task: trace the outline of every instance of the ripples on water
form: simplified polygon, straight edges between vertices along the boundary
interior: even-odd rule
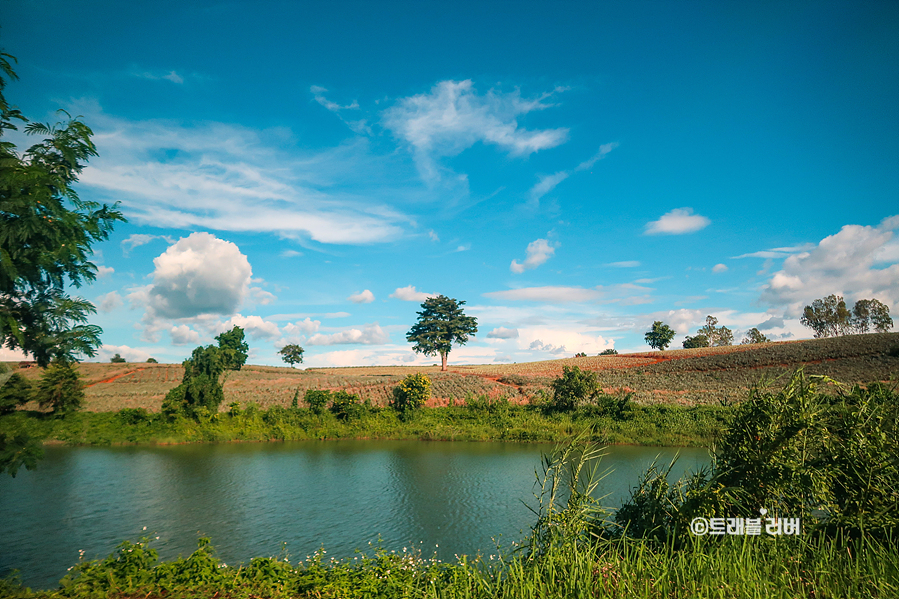
[[[356,548],[371,552],[368,543],[380,539],[385,549],[420,548],[424,555],[452,561],[455,554],[495,553],[494,537],[504,548],[523,537],[535,518],[522,502],[534,505],[534,473],[549,445],[490,443],[374,441],[199,445],[160,447],[76,448],[49,447],[38,469],[0,478],[0,576],[17,567],[26,586],[53,588],[83,548],[86,558],[106,557],[122,540],[151,535],[162,560],[193,552],[198,536],[211,536],[219,558],[229,564],[281,553],[283,544],[294,562],[323,546],[331,557],[352,557]],[[657,454],[666,465],[677,449],[621,446],[611,448],[601,467],[615,470],[599,486],[606,505],[617,506]],[[681,449],[677,475],[708,462],[705,449]]]

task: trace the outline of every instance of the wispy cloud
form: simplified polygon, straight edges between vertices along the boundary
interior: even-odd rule
[[[261,132],[241,126],[219,123],[189,124],[162,120],[130,121],[105,115],[95,104],[73,105],[72,110],[89,116],[96,134],[93,141],[105,150],[83,171],[80,182],[111,199],[122,200],[125,213],[135,221],[159,227],[204,228],[229,231],[278,233],[286,237],[341,244],[364,244],[388,241],[399,237],[409,219],[388,205],[387,199],[401,194],[365,181],[380,170],[374,165],[379,159],[371,156],[364,141],[299,158],[275,147],[284,143],[282,132]],[[133,248],[141,241],[135,237],[129,244]]]
[[[432,181],[440,178],[437,160],[442,157],[455,156],[478,142],[495,145],[515,156],[526,156],[532,153],[557,146],[567,141],[568,128],[529,130],[519,127],[517,118],[535,110],[543,110],[553,105],[544,102],[561,88],[529,100],[523,99],[519,91],[504,93],[492,90],[480,96],[476,91],[471,80],[459,81],[443,81],[434,86],[429,93],[399,99],[395,106],[383,112],[383,124],[399,138],[406,142],[414,153],[419,170],[424,179]]]
[[[623,261],[608,263],[605,265],[607,266],[618,268],[634,268],[640,266],[640,262],[635,260],[628,261]]]
[[[542,286],[484,293],[484,296],[493,299],[517,301],[528,301],[554,303],[583,302],[599,299],[602,293],[595,289],[587,289],[579,287],[553,286]]]
[[[694,215],[692,208],[675,209],[665,214],[658,220],[647,223],[644,234],[648,235],[667,234],[683,234],[696,232],[708,226],[711,222],[707,217],[699,215]]]
[[[363,119],[352,120],[344,118],[341,112],[348,110],[357,110],[361,107],[355,99],[351,104],[341,106],[335,102],[328,100],[323,94],[329,90],[320,86],[311,86],[310,90],[313,94],[314,100],[328,110],[336,114],[350,129],[359,134],[371,134],[371,128],[367,125],[367,120]]]

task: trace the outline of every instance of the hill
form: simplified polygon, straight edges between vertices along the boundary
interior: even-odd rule
[[[549,384],[568,365],[596,371],[601,386],[610,394],[622,390],[634,393],[634,401],[643,404],[664,403],[691,405],[741,400],[752,385],[771,380],[803,367],[807,374],[822,374],[847,384],[899,380],[899,332],[775,343],[573,358],[515,364],[470,365],[452,366],[443,374],[437,366],[420,367],[398,366],[293,369],[288,367],[246,366],[240,371],[227,373],[223,410],[229,403],[254,401],[262,407],[276,405],[289,406],[296,392],[301,399],[306,389],[348,390],[378,405],[386,405],[392,388],[408,373],[424,372],[433,379],[431,406],[462,403],[469,394],[505,397],[516,403],[526,403],[547,392]],[[139,407],[158,412],[165,394],[182,380],[182,365],[141,363],[83,363],[78,367],[86,382],[86,410],[107,411]],[[29,378],[38,378],[39,369],[30,368],[20,371]]]

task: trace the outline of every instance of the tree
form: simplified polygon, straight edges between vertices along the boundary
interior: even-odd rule
[[[477,331],[477,318],[464,315],[462,307],[466,302],[440,295],[426,300],[420,306],[424,309],[418,313],[418,320],[406,335],[407,341],[414,343],[413,350],[428,356],[441,355],[441,371],[447,371],[447,357],[453,344],[465,344],[470,336],[474,336]]]
[[[645,334],[645,340],[650,347],[663,351],[668,346],[675,335],[675,331],[661,321],[655,321],[652,326],[652,329]]]
[[[85,395],[79,373],[72,364],[64,362],[55,362],[45,369],[37,385],[36,397],[42,408],[50,407],[54,414],[61,415],[76,411],[82,407]]]
[[[725,326],[717,327],[718,319],[708,314],[706,320],[706,325],[698,330],[698,335],[705,336],[708,342],[707,346],[728,346],[733,344],[733,332]]]
[[[226,331],[215,337],[219,344],[220,356],[222,363],[222,367],[226,370],[235,370],[239,371],[246,362],[248,355],[249,348],[244,338],[244,330],[238,326],[234,326],[230,331]]]
[[[617,350],[616,350],[612,348],[604,350],[597,355],[601,356],[614,355],[618,355],[618,354]]]
[[[702,348],[710,346],[709,340],[707,336],[698,332],[694,337],[687,336],[683,343],[683,348],[686,349]]]
[[[405,419],[410,417],[414,411],[423,405],[430,396],[431,385],[431,381],[429,377],[420,373],[407,375],[394,389],[392,393],[393,397],[390,401],[390,406],[399,413],[401,417]]]
[[[0,290],[0,345],[30,353],[41,367],[45,367],[52,361],[73,362],[79,354],[94,356],[100,344],[101,328],[87,323],[89,315],[97,311],[89,301],[66,294],[66,286],[78,287],[95,279],[97,267],[87,259],[92,253],[92,244],[107,239],[116,221],[126,220],[116,207],[80,200],[73,186],[89,158],[97,155],[90,128],[76,117],[55,125],[32,123],[16,109],[10,107],[2,93],[7,80],[17,79],[8,54],[0,53],[0,135],[18,129],[15,122],[25,123],[24,134],[44,136],[44,140],[19,153],[15,145],[0,138]]]
[[[888,332],[893,327],[893,322],[889,314],[889,308],[877,299],[861,299],[854,304],[850,321],[851,327],[858,333],[867,333],[872,327],[875,332],[882,333]]]
[[[43,457],[43,450],[41,441],[30,437],[23,433],[16,435],[0,432],[0,474],[6,471],[14,478],[22,465],[29,470],[35,469],[38,461]]]
[[[0,415],[11,413],[15,411],[19,406],[23,405],[32,399],[32,384],[24,377],[18,373],[12,373],[7,380],[4,381],[0,387]]]
[[[747,331],[746,335],[740,344],[752,344],[767,343],[771,341],[756,328],[754,327]]]
[[[851,328],[850,319],[851,315],[842,297],[833,294],[821,299],[817,299],[805,307],[799,323],[812,329],[815,338],[830,337],[845,334]]]
[[[111,363],[125,363],[126,359],[120,356],[120,354],[116,353],[111,359]]]
[[[282,356],[282,360],[293,367],[297,364],[303,362],[303,356],[304,350],[301,346],[294,344],[287,344],[278,353]]]
[[[576,366],[572,367],[564,366],[562,375],[552,381],[551,386],[553,392],[551,407],[556,410],[569,411],[577,407],[578,403],[584,402],[596,396],[599,390],[596,371],[582,370]]]

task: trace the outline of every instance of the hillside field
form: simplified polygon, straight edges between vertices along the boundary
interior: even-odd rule
[[[785,375],[802,366],[807,374],[823,374],[846,384],[899,381],[899,333],[849,335],[835,338],[683,350],[658,351],[610,356],[594,356],[515,364],[453,365],[451,353],[449,372],[441,373],[438,367],[381,366],[295,369],[288,367],[245,366],[242,370],[226,374],[224,411],[229,403],[257,403],[260,407],[289,406],[297,391],[301,400],[306,389],[346,390],[379,405],[387,405],[392,388],[408,373],[423,372],[432,378],[431,406],[461,404],[470,395],[486,395],[493,398],[506,397],[513,403],[528,403],[548,392],[550,383],[567,365],[597,372],[599,383],[607,393],[632,392],[635,403],[693,405],[742,400],[751,386]],[[124,363],[84,363],[78,366],[87,386],[85,410],[99,412],[141,407],[157,413],[167,392],[182,381],[183,369],[180,364]],[[24,368],[19,372],[35,380],[41,373],[39,368]]]

